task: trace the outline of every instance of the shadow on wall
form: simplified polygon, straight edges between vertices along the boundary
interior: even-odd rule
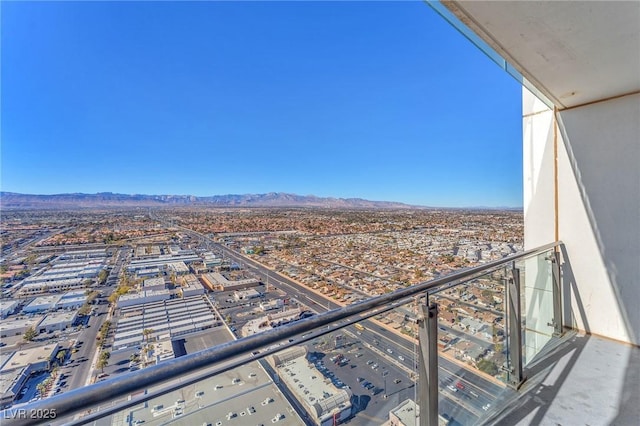
[[[591,227],[631,343],[640,344],[640,311],[637,307],[640,302],[640,191],[640,120],[640,94],[576,108],[559,113],[558,120],[572,168]],[[606,306],[595,306],[594,309],[606,309]]]
[[[630,340],[636,345],[640,344],[640,242],[640,145],[640,93],[565,111],[559,113],[558,120],[572,168],[591,227]],[[618,407],[618,415],[612,424],[638,424],[639,419],[635,417],[640,389],[640,353],[637,349],[630,352]],[[563,269],[565,295],[571,294],[575,300],[588,333],[590,329],[570,263],[566,262]],[[570,311],[570,300],[565,300],[565,312]],[[607,306],[596,306],[595,309],[607,310]],[[563,251],[563,258],[567,259],[567,253]]]

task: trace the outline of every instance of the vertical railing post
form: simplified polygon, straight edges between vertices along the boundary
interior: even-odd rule
[[[437,327],[438,309],[436,303],[430,303],[427,297],[427,304],[421,306],[423,315],[419,321],[419,375],[418,379],[419,391],[420,426],[438,426],[438,360],[437,337]]]
[[[551,260],[553,287],[553,325],[554,329],[553,336],[558,337],[563,334],[562,307],[561,294],[561,282],[560,259],[559,251],[554,250]]]
[[[515,262],[512,262],[511,277],[508,278],[507,283],[508,316],[509,320],[508,326],[510,367],[510,374],[509,381],[511,385],[517,387],[524,381],[523,372],[522,345],[522,324],[521,301],[520,274],[520,270],[515,266]]]

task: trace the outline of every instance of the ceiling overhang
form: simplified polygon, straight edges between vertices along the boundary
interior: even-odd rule
[[[640,1],[615,2],[559,1],[443,1],[442,4],[515,68],[531,84],[560,109],[565,109],[640,92]]]

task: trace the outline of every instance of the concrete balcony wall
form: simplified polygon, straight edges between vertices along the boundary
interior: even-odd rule
[[[640,343],[640,268],[640,95],[632,95],[565,110],[558,114],[559,125],[554,136],[553,113],[524,88],[523,95],[524,206],[525,210],[525,247],[530,248],[552,240],[557,226],[559,239],[565,243],[567,257],[563,271],[565,282],[563,293],[566,325],[611,338],[636,344]],[[558,206],[555,205],[554,167],[557,171]],[[557,167],[554,159],[554,137],[557,144]]]

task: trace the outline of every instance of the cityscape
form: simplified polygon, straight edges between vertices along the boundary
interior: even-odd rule
[[[4,210],[2,223],[1,376],[3,408],[28,406],[32,402],[128,374],[193,353],[436,278],[522,251],[522,211],[504,210],[263,208],[185,207],[60,210]],[[150,401],[143,409],[139,407],[101,419],[98,424],[232,424],[233,419],[252,415],[281,424],[318,424],[348,420],[354,424],[403,424],[400,419],[420,410],[416,405],[418,356],[417,321],[422,298],[330,333],[304,337],[299,344],[280,351],[273,347],[267,356]],[[442,291],[434,297],[440,303],[438,337],[441,423],[472,424],[511,391],[507,387],[504,278],[499,271],[479,277],[463,288]]]
[[[640,118],[640,1],[597,2],[459,1],[203,1],[135,2],[3,1],[0,6],[0,87],[0,425],[5,426],[165,426],[287,426],[640,425]]]

